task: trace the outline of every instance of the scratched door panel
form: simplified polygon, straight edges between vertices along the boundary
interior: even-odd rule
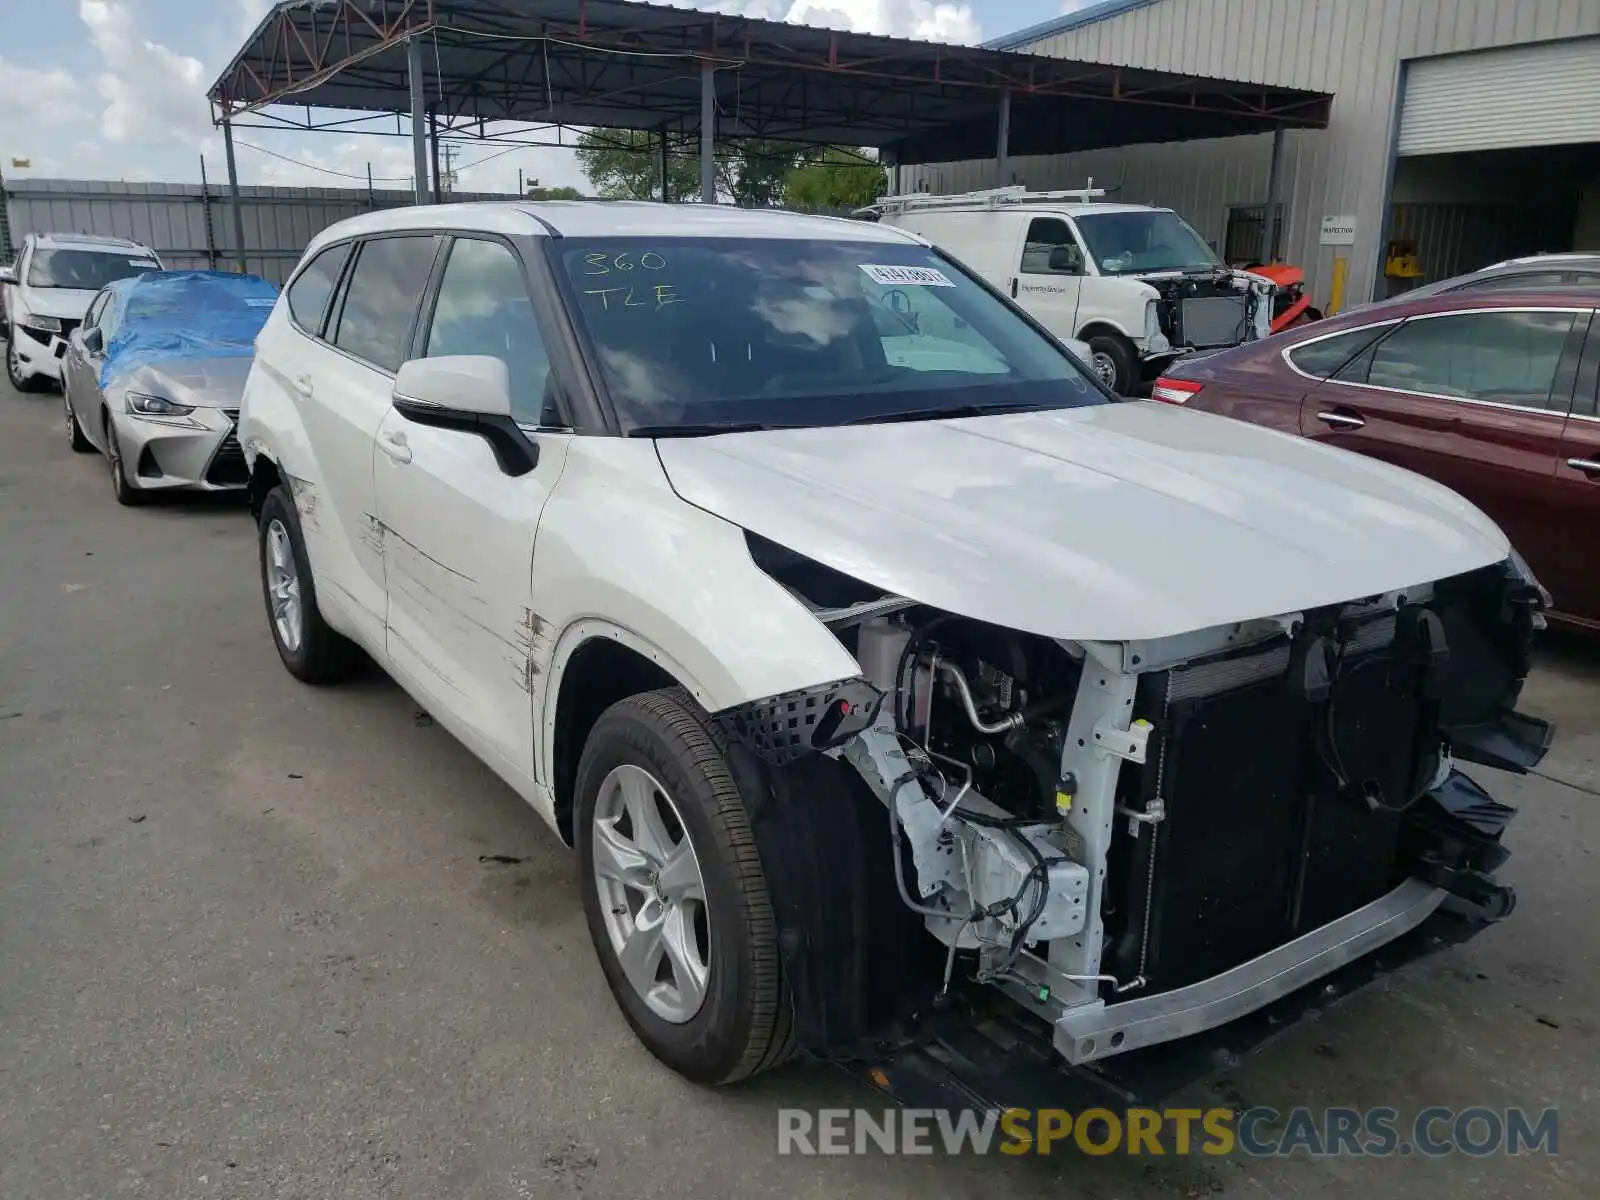
[[[531,781],[534,774],[534,724],[530,691],[543,630],[529,609],[533,547],[539,516],[565,461],[567,438],[536,434],[541,454],[535,470],[514,479],[501,471],[487,442],[473,434],[414,425],[392,410],[378,431],[379,442],[398,434],[412,455],[406,463],[379,453],[375,471],[376,513],[372,533],[382,552],[387,594],[387,651],[396,669],[427,694],[417,697],[460,726]]]

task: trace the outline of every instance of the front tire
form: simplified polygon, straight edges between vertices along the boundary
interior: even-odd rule
[[[119,504],[128,507],[137,507],[147,503],[148,495],[129,481],[114,421],[108,412],[104,420],[105,445],[113,494]]]
[[[780,1064],[794,1052],[793,1012],[781,966],[776,925],[743,797],[729,769],[715,728],[685,690],[669,688],[620,700],[603,713],[587,739],[577,772],[574,829],[586,918],[607,982],[625,1018],[644,1045],[662,1062],[695,1082],[730,1084]]]
[[[1116,334],[1098,334],[1086,340],[1091,352],[1091,365],[1101,380],[1119,395],[1130,395],[1136,382],[1138,361],[1136,351],[1130,342]]]
[[[360,664],[359,647],[326,624],[320,612],[297,510],[286,488],[280,485],[272,489],[263,502],[258,521],[258,546],[263,590],[272,637],[284,666],[297,680],[316,685],[336,683],[348,678]]]
[[[17,350],[17,330],[12,326],[7,340],[6,363],[8,379],[11,385],[16,391],[25,393],[40,391],[44,385],[44,379],[36,374],[23,375],[20,357]]]

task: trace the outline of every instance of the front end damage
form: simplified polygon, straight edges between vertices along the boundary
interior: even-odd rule
[[[1266,337],[1273,331],[1275,284],[1264,276],[1220,267],[1179,272],[1148,273],[1137,277],[1155,289],[1159,297],[1156,308],[1160,330],[1176,354],[1222,349]]]
[[[1417,947],[1437,945],[1439,921],[1454,941],[1511,912],[1515,896],[1493,874],[1508,856],[1501,837],[1512,815],[1457,767],[1464,762],[1523,772],[1542,758],[1551,728],[1514,712],[1544,599],[1516,560],[1397,592],[1148,642],[1071,642],[1011,631],[884,594],[751,535],[755,562],[789,588],[860,662],[861,676],[718,713],[746,796],[776,913],[802,1046],[816,1054],[927,1074],[929,1047],[943,1064],[1019,1064],[1107,1082],[1149,1046],[1239,1039],[1261,1014],[1303,1006],[1308,991],[1329,994]]]

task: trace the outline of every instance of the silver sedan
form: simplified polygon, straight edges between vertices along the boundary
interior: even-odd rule
[[[213,491],[243,489],[249,477],[235,430],[241,396],[250,365],[249,358],[175,359],[142,366],[102,390],[87,349],[75,332],[66,360],[62,386],[66,429],[71,448],[84,452],[98,448],[108,459],[114,496],[122,505],[139,505],[156,492],[178,489]]]

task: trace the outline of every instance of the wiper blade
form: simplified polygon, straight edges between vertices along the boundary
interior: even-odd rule
[[[1053,411],[1063,406],[1050,404],[1019,404],[980,405],[956,405],[937,408],[929,408],[893,411],[881,414],[870,414],[848,420],[843,424],[852,425],[966,418],[1034,411]]]
[[[628,436],[646,438],[669,438],[710,436],[720,434],[765,431],[795,427],[754,422],[731,422],[716,422],[650,425],[636,426],[629,430]]]

